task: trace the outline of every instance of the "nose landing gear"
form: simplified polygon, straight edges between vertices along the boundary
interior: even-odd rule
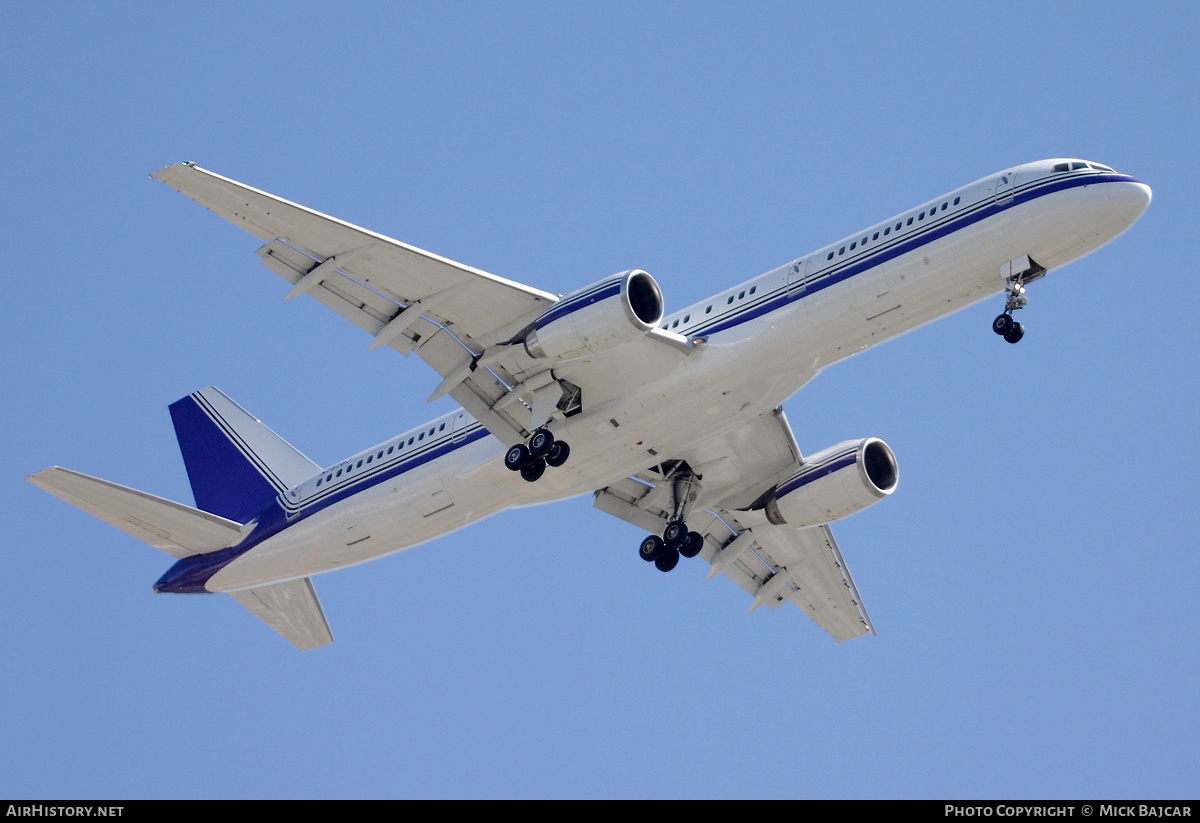
[[[1000,270],[1006,281],[1006,299],[1004,312],[995,318],[992,324],[993,331],[1011,344],[1019,342],[1024,335],[1025,330],[1023,324],[1014,320],[1012,312],[1024,308],[1028,302],[1025,288],[1027,284],[1044,276],[1047,270],[1034,261],[1026,254],[1001,266]]]
[[[1022,323],[1015,321],[1006,309],[1006,312],[996,317],[992,325],[993,331],[1004,338],[1009,343],[1014,344],[1020,341],[1024,334],[1024,327]]]

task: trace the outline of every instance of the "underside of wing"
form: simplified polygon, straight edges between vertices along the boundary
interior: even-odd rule
[[[670,522],[681,518],[704,539],[699,555],[711,564],[710,577],[725,575],[754,597],[751,611],[763,606],[774,609],[789,601],[802,610],[838,642],[873,632],[873,627],[828,524],[800,529],[770,521],[760,502],[803,463],[801,454],[781,408],[729,432],[685,451],[680,456],[595,492],[594,506],[655,535],[662,534]]]
[[[696,521],[705,539],[705,547],[700,554],[718,571],[731,579],[755,598],[751,611],[763,605],[773,609],[791,601],[838,642],[875,631],[828,524],[799,530],[786,525],[773,525],[753,513],[725,512],[707,522]]]
[[[262,263],[293,286],[287,297],[308,294],[371,335],[370,348],[388,346],[405,355],[415,352],[443,378],[430,399],[449,394],[508,446],[521,442],[550,418],[536,414],[537,406],[561,415],[585,404],[597,405],[661,377],[685,360],[693,344],[677,335],[655,328],[641,338],[613,350],[559,364],[531,357],[522,345],[523,335],[560,297],[464,265],[263,192],[185,162],[167,167],[151,175],[266,243],[258,251]]]

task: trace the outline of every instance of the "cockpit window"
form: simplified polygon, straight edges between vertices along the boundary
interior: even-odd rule
[[[1052,172],[1064,172],[1068,171],[1070,167],[1070,163],[1057,163],[1052,168]]]
[[[1084,162],[1077,161],[1071,163],[1071,170],[1076,170],[1087,169],[1089,168],[1088,164]]]
[[[1111,172],[1115,172],[1112,168],[1096,163],[1091,163],[1092,168],[1097,170]]]

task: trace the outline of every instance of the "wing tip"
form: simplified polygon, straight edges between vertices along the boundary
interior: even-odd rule
[[[151,178],[166,182],[166,178],[172,170],[178,169],[179,167],[196,168],[196,164],[191,161],[182,161],[182,162],[170,164],[150,174]]]

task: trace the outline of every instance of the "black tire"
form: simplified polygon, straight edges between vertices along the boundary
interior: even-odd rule
[[[1011,344],[1014,344],[1020,341],[1023,337],[1025,330],[1023,324],[1018,322],[1014,324],[1012,328],[1004,336],[1005,340]]]
[[[654,535],[650,535],[644,540],[639,548],[639,556],[644,560],[648,562],[654,562],[660,555],[665,550],[665,546],[660,538]]]
[[[507,468],[513,471],[521,471],[530,458],[530,454],[528,448],[522,444],[517,444],[509,449],[506,453],[504,461]]]
[[[554,441],[553,433],[543,428],[535,431],[530,438],[529,443],[529,450],[530,454],[536,457],[545,457],[553,447]]]
[[[570,447],[566,442],[560,441],[554,441],[550,450],[546,456],[546,461],[549,466],[554,467],[562,466],[568,459],[570,452]]]
[[[527,481],[534,482],[540,478],[545,471],[546,465],[544,461],[539,458],[530,458],[520,470],[521,476]]]
[[[698,555],[702,549],[704,544],[704,537],[695,531],[690,531],[687,535],[687,543],[679,549],[680,554],[686,558],[692,558]]]
[[[687,544],[688,536],[687,526],[681,521],[676,521],[668,524],[663,533],[663,542],[669,547],[675,549],[679,549]]]
[[[670,547],[666,547],[654,561],[656,568],[663,572],[669,572],[677,565],[680,557],[679,551]]]
[[[993,331],[998,335],[1002,336],[1006,336],[1013,327],[1014,321],[1010,314],[1001,314],[994,319],[992,326]]]

